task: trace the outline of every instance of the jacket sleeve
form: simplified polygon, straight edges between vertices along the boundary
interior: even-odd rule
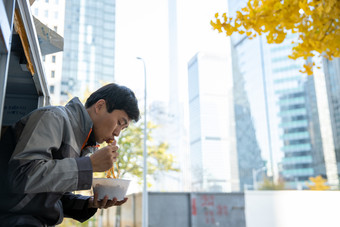
[[[92,183],[92,165],[89,157],[54,159],[52,153],[58,151],[62,143],[65,131],[70,128],[65,126],[66,123],[61,115],[59,115],[52,111],[47,110],[43,111],[38,111],[30,116],[20,137],[16,147],[9,163],[9,183],[13,192],[24,193],[58,192],[62,192],[89,189]]]
[[[97,212],[97,208],[88,208],[88,201],[90,197],[81,195],[76,195],[72,193],[65,193],[62,197],[61,199],[63,206],[64,213],[65,217],[72,218],[81,222],[83,222],[90,218]]]

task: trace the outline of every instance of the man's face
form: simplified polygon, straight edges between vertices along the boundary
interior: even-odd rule
[[[96,120],[93,121],[93,128],[95,136],[96,142],[101,143],[105,141],[114,140],[116,136],[117,137],[118,137],[121,131],[128,127],[131,120],[128,117],[128,116],[125,111],[121,110],[115,110],[110,113],[109,114],[107,110],[105,100],[103,104],[103,105],[98,108],[97,109],[97,115]]]

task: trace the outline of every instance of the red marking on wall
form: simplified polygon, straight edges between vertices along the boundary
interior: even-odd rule
[[[192,215],[195,216],[197,215],[196,198],[192,198]]]
[[[218,205],[217,208],[217,215],[220,216],[228,216],[228,207],[225,205]]]
[[[205,207],[208,206],[214,206],[214,199],[215,201],[214,195],[202,195],[201,198],[202,201],[201,206]]]

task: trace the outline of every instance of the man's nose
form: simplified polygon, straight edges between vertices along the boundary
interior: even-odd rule
[[[113,135],[117,137],[120,135],[121,129],[122,128],[118,127],[114,130]]]

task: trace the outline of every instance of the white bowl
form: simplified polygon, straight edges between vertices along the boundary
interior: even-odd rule
[[[107,194],[109,200],[111,200],[115,197],[117,198],[117,202],[123,200],[127,192],[130,182],[130,180],[123,179],[105,178],[93,178],[93,185],[92,183],[94,193],[98,193],[98,200],[102,200]]]

